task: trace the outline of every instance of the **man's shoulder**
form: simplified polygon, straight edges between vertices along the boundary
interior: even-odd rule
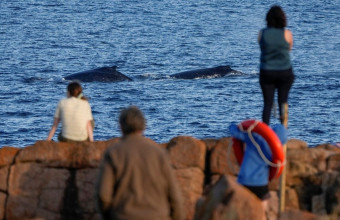
[[[165,151],[164,147],[163,147],[158,143],[151,139],[146,137],[144,137],[145,143],[148,146],[156,151],[160,153],[164,153]]]
[[[158,148],[156,149],[160,148],[160,145],[153,140],[147,137],[142,136],[144,137],[142,137],[147,145],[148,143],[150,147],[151,146]]]
[[[144,151],[151,151],[161,153],[165,152],[164,151],[160,144],[157,143],[153,140],[147,137],[138,135],[133,135],[127,138],[122,138],[117,142],[110,147],[113,151],[117,151],[129,148],[130,149],[139,150],[143,152]]]
[[[136,142],[140,143],[138,147],[141,148],[141,151],[149,151],[161,153],[163,152],[163,150],[161,146],[153,140],[147,137],[143,136],[138,136],[140,137],[136,137]]]

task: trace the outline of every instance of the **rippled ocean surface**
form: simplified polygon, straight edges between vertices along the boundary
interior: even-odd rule
[[[291,54],[296,80],[291,91],[289,101],[289,137],[304,140],[311,146],[322,143],[340,142],[340,1],[315,0],[307,1],[270,1],[172,0],[164,1],[142,0],[80,0],[58,1],[18,0],[0,0],[0,146],[11,146],[24,147],[46,138],[53,121],[54,112],[58,101],[66,95],[67,82],[62,79],[65,75],[104,66],[117,65],[120,72],[135,80],[131,82],[105,83],[83,83],[84,93],[89,97],[96,123],[94,134],[96,141],[120,136],[117,120],[120,110],[131,104],[139,106],[145,114],[147,121],[146,135],[158,142],[166,142],[177,135],[188,135],[198,138],[218,138],[229,136],[228,127],[233,122],[237,123],[250,118],[261,119],[262,105],[262,96],[258,81],[259,49],[257,42],[257,31],[265,25],[265,14],[273,3],[281,4],[287,15],[288,25],[294,36],[294,46]],[[167,76],[173,73],[227,64],[242,73],[219,78],[184,80],[173,79]],[[279,123],[278,118],[272,118],[271,123]]]

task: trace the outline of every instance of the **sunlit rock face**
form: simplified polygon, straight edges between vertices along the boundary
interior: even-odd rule
[[[9,147],[0,148],[0,219],[100,219],[94,195],[100,161],[106,149],[120,139],[115,138],[105,141],[74,143],[63,143],[43,141],[38,141],[34,145],[23,148]],[[204,139],[200,140],[187,136],[173,137],[168,143],[161,143],[160,147],[168,152],[169,157],[180,186],[186,212],[186,219],[262,219],[261,202],[249,191],[244,188],[235,181],[239,166],[236,161],[233,150],[230,146],[230,138],[212,139]],[[299,219],[303,216],[309,219],[316,219],[321,216],[334,216],[339,212],[340,188],[340,151],[336,146],[325,144],[309,149],[305,142],[300,140],[291,140],[287,142],[286,187],[285,207],[287,211],[281,215],[279,219]],[[271,197],[266,215],[268,219],[278,219],[278,200],[279,180],[275,179],[270,183]],[[243,211],[242,207],[247,207],[247,212]]]

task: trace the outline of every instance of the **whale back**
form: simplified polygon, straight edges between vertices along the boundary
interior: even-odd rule
[[[109,67],[102,67],[91,70],[81,72],[69,75],[63,78],[66,80],[78,80],[84,82],[91,82],[95,81],[100,82],[109,82],[122,81],[126,80],[131,81],[132,79],[123,74],[118,71],[117,70],[117,66],[113,66]]]
[[[225,65],[223,66],[219,66],[215,68],[221,71],[230,71],[228,72],[232,71],[231,67],[229,65]]]
[[[171,77],[183,79],[188,79],[207,78],[211,78],[222,77],[228,74],[233,71],[235,70],[231,69],[229,65],[225,65],[227,66],[216,66],[218,67],[199,69],[182,72],[175,74],[170,75]]]

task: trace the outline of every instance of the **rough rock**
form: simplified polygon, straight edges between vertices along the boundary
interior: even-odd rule
[[[285,206],[293,209],[300,209],[299,199],[298,196],[297,191],[292,188],[287,188],[285,194]]]
[[[175,171],[178,182],[180,186],[184,202],[184,206],[186,211],[186,219],[192,219],[194,215],[196,202],[202,196],[203,190],[204,173],[200,169],[196,167],[191,167],[193,168],[180,169],[176,169]]]
[[[195,220],[245,220],[250,219],[257,220],[255,219],[261,220],[264,214],[261,202],[257,197],[248,190],[235,182],[236,181],[226,175],[222,175],[221,177],[208,194],[199,201],[197,205],[196,210]]]
[[[0,219],[4,219],[5,215],[5,208],[7,195],[4,193],[0,192]]]
[[[191,137],[184,136],[172,138],[165,148],[169,151],[170,160],[175,170],[176,175],[179,183],[181,187],[182,193],[184,200],[184,204],[186,208],[186,219],[192,219],[194,214],[195,205],[198,198],[202,195],[203,191],[204,183],[204,175],[206,152],[206,145],[201,141]]]
[[[97,200],[93,199],[95,195],[95,187],[94,187],[97,182],[98,174],[98,169],[89,168],[85,168],[87,169],[78,170],[75,177],[75,186],[78,190],[78,195],[79,201],[87,201],[87,203],[81,202],[79,204],[79,208],[83,213],[83,218],[86,219],[92,219],[97,213],[96,205],[96,201]]]
[[[296,139],[291,139],[287,141],[287,148],[291,150],[302,149],[308,148],[308,144],[304,141]]]
[[[319,145],[318,147],[310,148],[294,148],[292,149],[288,148],[287,155],[287,179],[286,186],[288,186],[286,193],[289,192],[293,195],[295,190],[297,195],[295,199],[299,201],[294,201],[291,199],[288,204],[286,199],[286,206],[291,206],[291,204],[298,204],[300,209],[307,211],[312,211],[313,207],[320,207],[320,205],[313,205],[313,197],[315,202],[320,203],[320,202],[317,198],[326,198],[322,203],[329,203],[331,198],[321,197],[314,197],[325,193],[334,188],[334,184],[324,182],[328,179],[324,176],[328,171],[326,170],[335,170],[337,176],[340,170],[336,168],[336,159],[332,160],[331,158],[336,158],[339,153],[339,149],[331,147],[328,145]],[[319,210],[321,208],[313,208],[318,209],[318,213],[325,213],[332,214],[333,207],[326,210]],[[297,208],[296,205],[292,208]]]
[[[7,191],[8,183],[7,178],[8,180],[8,175],[10,166],[5,166],[0,168],[0,191]]]
[[[119,140],[117,139],[114,139],[104,142],[103,141],[94,143],[90,142],[76,143],[66,143],[43,141],[38,141],[35,145],[24,148],[19,152],[15,160],[16,163],[23,163],[32,162],[41,163],[49,167],[77,168],[92,167],[97,167],[101,159],[103,152],[109,146],[107,145],[113,144]]]
[[[270,197],[268,203],[266,214],[267,220],[277,220],[278,218],[279,206],[279,202],[278,193],[275,191],[270,191]]]
[[[327,170],[340,171],[340,153],[338,154],[330,155],[327,159]]]
[[[221,138],[214,147],[211,147],[210,157],[209,162],[210,160],[210,173],[213,174],[217,174],[221,175],[225,174],[229,174],[233,175],[238,172],[239,167],[236,161],[233,150],[231,146],[231,138]]]
[[[70,175],[67,169],[48,168],[36,163],[20,163],[12,166],[9,180],[9,184],[7,208],[7,219],[20,219],[24,217],[29,218],[37,217],[58,219],[62,216],[63,206],[64,192],[66,188],[67,181]]]
[[[322,216],[318,216],[311,213],[299,210],[293,209],[288,209],[280,216],[279,220],[299,220],[297,219],[306,220],[325,220],[329,218],[323,218]]]
[[[6,166],[11,164],[12,163],[13,163],[14,158],[19,151],[20,150],[19,148],[11,147],[2,147],[0,153],[0,167]]]
[[[91,143],[62,143],[43,141],[39,141],[35,144],[24,148],[6,147],[0,148],[0,219],[89,219],[93,220],[100,219],[94,198],[94,190],[98,172],[98,167],[106,148],[120,139],[115,138],[110,140]],[[179,136],[159,146],[168,151],[170,159],[177,177],[185,203],[185,208],[187,212],[186,219],[191,220],[195,215],[203,217],[207,215],[212,216],[216,219],[229,219],[234,215],[249,215],[253,212],[243,213],[238,213],[240,204],[248,206],[247,200],[252,201],[253,195],[235,182],[236,177],[239,167],[230,144],[230,138],[212,139],[199,140],[191,137]],[[314,219],[321,218],[336,219],[340,212],[340,151],[338,147],[327,144],[309,148],[305,142],[298,140],[289,140],[287,144],[287,156],[286,201],[285,205],[288,210],[280,215],[280,219]],[[266,215],[269,220],[278,219],[278,201],[279,179],[273,179],[269,185],[271,197]],[[232,185],[236,190],[232,194],[227,190],[221,195],[214,193],[223,189],[230,189]],[[211,204],[215,204],[215,209],[211,209]],[[231,196],[237,193],[237,197]],[[222,217],[223,213],[229,213]]]
[[[167,146],[167,149],[170,155],[171,162],[175,169],[178,169],[190,167],[197,167],[204,171],[205,163],[205,158],[206,148],[205,143],[192,137],[181,136],[171,139]]]

